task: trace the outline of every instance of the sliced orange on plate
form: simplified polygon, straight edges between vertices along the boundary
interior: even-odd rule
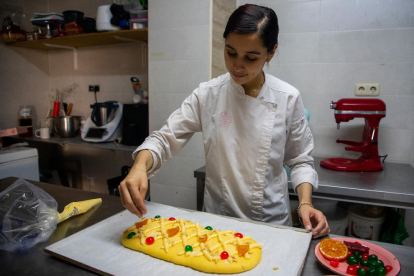
[[[346,258],[347,258],[348,252],[348,247],[342,242],[332,239],[328,239],[328,238],[321,241],[320,244],[319,248],[320,252],[326,259],[330,260],[335,257],[340,261]]]

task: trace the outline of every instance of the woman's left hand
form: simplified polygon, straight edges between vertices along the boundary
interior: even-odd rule
[[[303,225],[304,225],[306,230],[312,231],[312,236],[314,239],[323,236],[330,234],[330,229],[327,221],[326,218],[322,212],[308,205],[303,205],[299,210],[299,216],[302,220]]]

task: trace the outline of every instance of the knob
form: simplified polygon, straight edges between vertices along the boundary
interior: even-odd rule
[[[330,105],[330,109],[335,109],[337,107],[337,103],[332,101],[331,101]]]

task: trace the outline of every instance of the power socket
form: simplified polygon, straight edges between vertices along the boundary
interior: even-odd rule
[[[379,83],[357,83],[355,87],[355,96],[379,96],[380,94],[380,90]]]
[[[88,87],[88,91],[91,92],[99,92],[100,90],[100,86],[98,85],[89,85]]]

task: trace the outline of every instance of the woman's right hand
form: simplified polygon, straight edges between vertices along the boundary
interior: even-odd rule
[[[136,157],[135,163],[126,177],[120,184],[118,187],[121,197],[122,205],[132,213],[136,215],[140,218],[148,212],[144,203],[147,190],[148,190],[148,185],[147,170],[152,167],[153,162],[152,155],[148,150],[144,150],[140,151]]]

